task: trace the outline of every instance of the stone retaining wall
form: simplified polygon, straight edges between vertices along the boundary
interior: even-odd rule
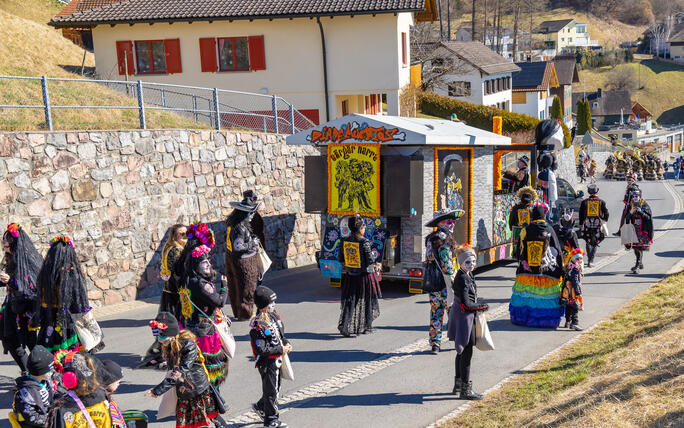
[[[157,130],[135,131],[55,132],[0,132],[0,216],[3,226],[10,222],[21,223],[43,254],[47,251],[47,242],[57,234],[68,234],[74,241],[88,280],[89,296],[95,307],[159,293],[162,281],[158,277],[161,250],[168,227],[177,222],[187,223],[200,220],[212,224],[217,242],[213,252],[218,270],[224,271],[225,226],[222,221],[232,210],[228,202],[239,200],[244,189],[254,189],[264,202],[261,212],[265,222],[267,242],[266,249],[274,262],[273,269],[281,269],[314,263],[319,243],[320,222],[317,216],[304,213],[304,155],[318,154],[312,147],[286,146],[283,135],[212,131]]]

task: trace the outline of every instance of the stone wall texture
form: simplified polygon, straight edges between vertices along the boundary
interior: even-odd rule
[[[557,177],[563,178],[572,185],[573,188],[577,190],[579,183],[579,178],[577,174],[575,155],[573,146],[572,147],[560,150],[557,153],[558,168],[556,172]]]
[[[201,221],[211,223],[217,243],[212,253],[219,271],[224,272],[225,227],[222,220],[233,210],[228,203],[241,200],[243,190],[254,189],[264,203],[260,211],[264,218],[267,238],[266,249],[274,263],[272,269],[283,269],[315,263],[315,253],[319,248],[320,221],[317,215],[304,214],[304,156],[318,153],[309,146],[286,146],[283,135],[216,131],[153,130],[129,131],[55,132],[0,132],[0,216],[3,226],[16,221],[25,228],[40,251],[45,254],[50,238],[64,233],[72,237],[88,280],[89,296],[95,306],[159,294],[162,283],[159,278],[160,254],[169,227],[174,224]]]

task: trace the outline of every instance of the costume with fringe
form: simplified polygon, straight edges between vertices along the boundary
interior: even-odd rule
[[[535,220],[523,230],[521,235],[520,260],[509,306],[510,319],[514,324],[532,327],[551,328],[557,328],[564,313],[564,308],[559,302],[561,287],[562,259],[562,249],[552,227],[542,220]]]
[[[516,255],[518,253],[520,233],[523,227],[530,223],[530,214],[529,207],[531,206],[532,202],[538,199],[538,193],[531,187],[527,186],[522,188],[517,191],[516,195],[520,201],[520,202],[513,206],[509,215],[509,228],[512,232],[515,251]],[[521,201],[525,195],[529,195],[530,202],[526,203]]]

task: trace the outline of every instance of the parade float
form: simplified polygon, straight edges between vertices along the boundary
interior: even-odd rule
[[[373,254],[382,265],[382,278],[408,281],[410,292],[421,293],[425,238],[432,230],[423,226],[433,218],[433,212],[442,209],[463,209],[465,214],[455,226],[454,233],[457,242],[471,244],[477,251],[478,265],[482,266],[512,257],[511,233],[507,226],[508,214],[516,202],[514,194],[502,189],[502,158],[505,153],[530,152],[529,146],[511,146],[511,138],[466,125],[460,121],[352,114],[287,137],[287,145],[313,145],[321,155],[305,157],[305,212],[321,214],[321,248],[317,258],[321,272],[333,286],[339,285],[340,267],[338,260],[341,239],[350,233],[347,223],[348,216],[358,212],[366,221],[366,236],[372,243]]]

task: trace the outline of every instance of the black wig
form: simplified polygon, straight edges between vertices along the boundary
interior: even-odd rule
[[[11,254],[5,254],[4,267],[8,275],[13,278],[14,288],[23,296],[33,299],[37,298],[38,290],[38,277],[43,261],[27,234],[18,224],[12,223],[8,227],[3,236],[3,240],[9,244],[11,250]]]
[[[47,313],[49,318],[55,317],[54,310],[67,310],[72,313],[86,312],[91,309],[87,295],[87,288],[73,244],[68,240],[53,240],[44,262],[38,278],[39,290],[41,302],[47,306]]]

